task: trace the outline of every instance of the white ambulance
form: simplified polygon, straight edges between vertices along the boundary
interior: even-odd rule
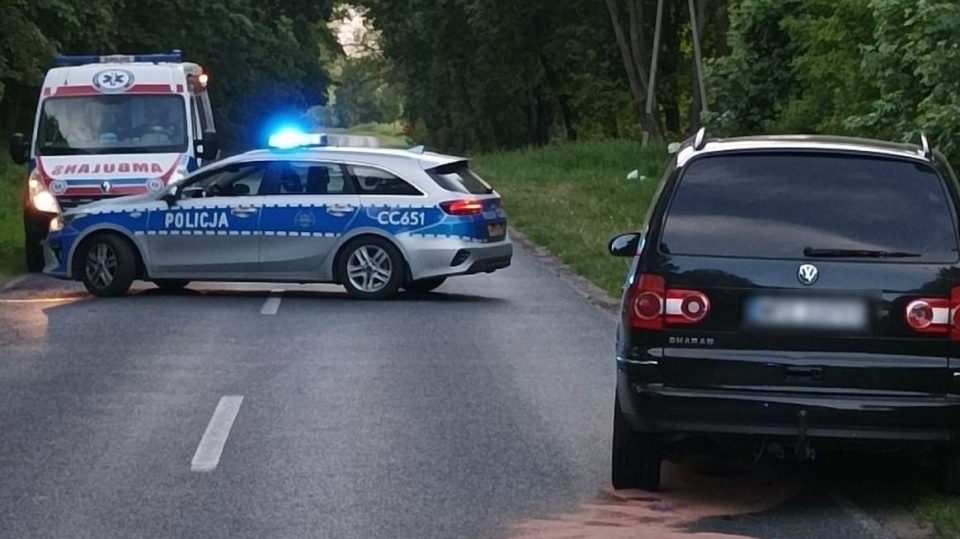
[[[15,134],[10,141],[10,153],[16,163],[29,165],[24,200],[24,219],[26,263],[30,271],[42,270],[43,258],[40,243],[46,235],[50,220],[63,210],[105,198],[156,192],[218,156],[219,150],[207,86],[208,76],[199,65],[183,61],[179,50],[168,54],[97,56],[59,56],[44,78],[32,135]]]

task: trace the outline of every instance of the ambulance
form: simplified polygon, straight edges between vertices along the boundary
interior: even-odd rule
[[[52,69],[46,74],[36,112],[33,132],[29,137],[20,132],[12,136],[9,149],[15,163],[28,166],[23,204],[26,266],[31,271],[40,271],[44,265],[41,241],[45,238],[51,220],[64,211],[88,203],[109,198],[158,192],[201,166],[218,159],[219,149],[210,100],[207,91],[208,76],[199,65],[183,61],[180,50],[165,54],[92,56],[58,56]]]

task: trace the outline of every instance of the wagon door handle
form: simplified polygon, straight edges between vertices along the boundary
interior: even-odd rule
[[[787,367],[786,370],[785,377],[786,381],[807,382],[823,382],[823,369],[820,367]]]

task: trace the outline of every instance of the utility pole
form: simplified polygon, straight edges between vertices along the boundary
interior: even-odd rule
[[[656,81],[661,35],[663,11],[664,0],[658,0],[657,12],[655,24],[655,31],[650,73],[647,96],[645,106],[645,111],[648,118],[653,112],[653,104],[655,97]],[[649,133],[644,129],[642,142],[642,146],[647,147],[649,140]]]
[[[703,71],[701,44],[698,27],[695,5],[695,0],[689,0],[690,17],[696,69],[698,81],[702,112],[707,112],[708,108]]]

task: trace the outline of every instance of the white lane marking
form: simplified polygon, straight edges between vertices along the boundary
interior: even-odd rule
[[[848,498],[836,490],[832,489],[828,491],[828,496],[850,517],[862,528],[869,533],[876,539],[896,539],[896,536],[888,531],[882,524],[857,506]]]
[[[273,290],[270,297],[267,298],[261,310],[261,315],[276,315],[280,306],[282,298],[280,297],[284,290]]]
[[[224,396],[220,400],[216,409],[199,444],[191,464],[191,471],[202,472],[213,471],[218,464],[232,425],[235,420],[244,396]]]
[[[8,282],[3,286],[2,290],[6,291],[7,290],[11,289],[26,280],[29,276],[28,274],[24,274],[13,279]]]

